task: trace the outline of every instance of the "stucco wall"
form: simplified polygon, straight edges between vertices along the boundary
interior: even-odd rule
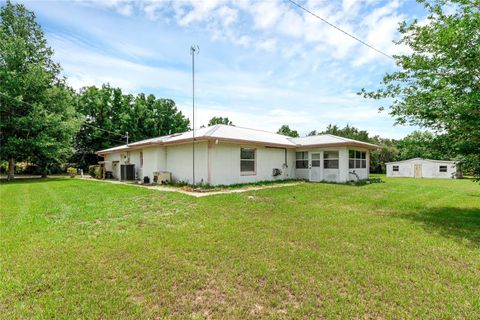
[[[452,163],[448,162],[433,161],[423,160],[412,160],[410,161],[386,164],[386,173],[387,177],[415,177],[415,165],[421,165],[421,178],[455,178],[456,170],[456,165]],[[440,172],[440,166],[447,166],[447,172]],[[393,171],[393,166],[398,166],[400,171]]]
[[[287,168],[284,167],[285,157],[285,148],[272,148],[245,144],[245,145],[212,141],[197,143],[195,155],[196,161],[195,171],[196,183],[208,183],[214,185],[223,185],[294,178],[318,181],[326,181],[343,182],[356,179],[356,175],[349,173],[355,171],[360,179],[368,178],[368,169],[369,155],[367,151],[367,169],[348,169],[348,148],[321,148],[302,150],[309,152],[309,164],[311,164],[311,153],[320,153],[320,167],[315,175],[308,169],[295,169],[295,150],[287,149]],[[173,180],[192,183],[192,144],[181,144],[166,147],[160,146],[155,146],[129,152],[130,163],[135,164],[137,178],[142,179],[147,175],[153,182],[153,171],[168,171],[172,173]],[[240,171],[240,151],[242,147],[256,149],[256,169],[255,174],[245,174]],[[324,169],[323,151],[339,151],[339,169]],[[106,155],[105,160],[110,161],[120,160],[120,164],[124,163],[124,153],[115,153]],[[274,168],[282,169],[282,174],[274,177],[272,173]],[[143,169],[140,165],[140,152],[143,152]],[[119,174],[120,166],[118,166],[118,173],[113,173],[116,178]],[[106,165],[111,167],[111,162]]]
[[[142,178],[147,175],[150,179],[152,182],[154,177],[153,173],[156,171],[164,171],[166,167],[166,155],[165,148],[160,146],[154,146],[156,147],[143,148],[143,156],[144,160],[142,174]]]
[[[243,145],[223,143],[211,143],[210,147],[211,163],[211,184],[216,185],[222,185],[242,183],[252,183],[260,181],[288,179],[295,177],[294,168],[294,159],[295,155],[293,151],[287,151],[287,158],[288,168],[284,168],[283,165],[285,162],[285,149],[261,147],[252,145]],[[256,148],[256,170],[255,174],[242,174],[240,170],[240,148]],[[274,168],[282,169],[282,174],[275,177],[271,174]]]
[[[120,153],[113,153],[111,154],[106,154],[104,160],[106,161],[105,165],[106,171],[111,171],[115,179],[119,179],[118,178],[120,174],[120,164],[119,166],[120,160]],[[115,168],[111,165],[114,161],[118,161],[118,163]]]
[[[188,143],[189,144],[184,144],[169,146],[166,147],[166,166],[165,171],[168,171],[172,173],[172,179],[177,182],[180,181],[189,183],[193,183],[192,156],[192,144]],[[207,170],[208,166],[207,157],[207,142],[196,143],[195,150],[195,182],[198,184],[202,182],[204,183],[208,183],[208,174]]]

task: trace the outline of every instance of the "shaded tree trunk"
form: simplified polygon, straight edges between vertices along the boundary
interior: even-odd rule
[[[48,170],[47,166],[43,166],[45,167],[43,168],[41,178],[47,178]]]
[[[14,174],[15,162],[13,158],[10,158],[8,162],[8,171],[7,180],[10,181],[14,179]]]

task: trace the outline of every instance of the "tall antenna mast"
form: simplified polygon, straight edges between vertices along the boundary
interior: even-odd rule
[[[192,143],[192,174],[193,186],[195,186],[195,56],[199,54],[199,49],[198,45],[192,45],[190,48],[190,53],[192,57],[192,132],[193,136]]]

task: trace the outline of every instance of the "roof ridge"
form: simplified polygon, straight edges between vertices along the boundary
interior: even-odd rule
[[[253,128],[249,128],[241,126],[233,125],[231,126],[237,128],[250,130],[263,132],[272,134],[277,135],[284,137],[285,137],[289,138],[289,136],[284,135],[274,132],[266,130]],[[229,125],[219,124],[223,126],[227,126]]]
[[[203,136],[210,136],[221,127],[221,124],[217,124],[213,126],[212,127],[212,128],[207,131]]]

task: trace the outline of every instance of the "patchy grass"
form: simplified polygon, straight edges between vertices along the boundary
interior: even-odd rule
[[[296,186],[200,198],[121,185],[69,179],[50,179],[1,183],[0,188],[1,203],[0,228],[0,318],[160,318],[164,317],[195,318],[418,318],[426,319],[480,318],[480,187],[471,181],[420,179],[384,179],[386,183],[366,185],[360,188],[344,185],[306,183]]]
[[[272,186],[286,184],[305,182],[305,180],[299,179],[285,179],[283,180],[278,180],[260,181],[253,183],[246,183],[226,185],[216,185],[202,184],[198,184],[194,186],[185,182],[173,182],[165,184],[147,184],[154,186],[167,186],[181,188],[186,191],[199,192],[210,192],[230,190],[241,189],[246,189],[255,187]]]

